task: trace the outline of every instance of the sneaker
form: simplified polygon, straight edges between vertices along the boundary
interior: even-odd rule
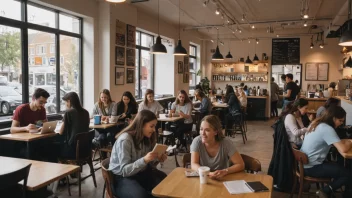
[[[329,196],[321,190],[318,190],[316,193],[316,197],[321,198],[329,198]]]

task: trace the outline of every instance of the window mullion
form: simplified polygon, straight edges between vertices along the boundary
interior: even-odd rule
[[[56,54],[55,52],[56,68],[56,102],[55,100],[56,106],[56,111],[57,113],[60,112],[60,98],[64,96],[60,96],[60,34],[55,34]]]

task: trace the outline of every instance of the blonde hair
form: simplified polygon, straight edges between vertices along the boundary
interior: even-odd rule
[[[220,120],[217,116],[213,115],[208,115],[204,117],[201,122],[206,122],[210,125],[213,130],[217,132],[217,135],[215,136],[215,140],[219,142],[223,140],[225,137],[223,133],[222,132],[222,125]]]

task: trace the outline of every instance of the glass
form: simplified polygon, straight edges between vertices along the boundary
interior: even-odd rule
[[[142,98],[139,95],[139,78],[140,80],[139,75],[139,60],[140,62],[139,55],[139,51],[140,50],[136,49],[136,54],[135,58],[136,58],[135,64],[136,62],[135,77],[135,98]]]
[[[153,69],[152,64],[152,57],[153,55],[149,53],[149,50],[141,50],[141,63],[140,72],[141,76],[140,77],[140,81],[141,97],[144,96],[145,92],[147,89],[152,87],[152,73]]]
[[[143,33],[141,33],[141,46],[144,47],[150,48],[153,44],[153,36],[148,35]]]
[[[189,61],[189,68],[191,72],[194,72],[196,69],[196,59],[195,58],[191,58],[190,56]]]
[[[136,31],[136,45],[140,45],[140,32]]]
[[[56,90],[56,72],[55,67],[50,66],[54,62],[55,66],[55,59],[56,58],[52,59],[52,55],[50,55],[50,50],[51,46],[56,46],[55,41],[55,35],[50,33],[29,29],[28,32],[28,49],[32,48],[37,50],[35,54],[31,54],[30,50],[28,50],[30,62],[29,67],[29,86],[30,102],[33,93],[36,88],[42,88],[46,90],[50,95],[45,106],[48,115],[49,114],[56,113],[55,106],[56,102],[54,101]],[[46,58],[50,56],[51,58]]]
[[[22,81],[21,77],[22,72],[21,67],[21,33],[20,29],[0,25],[0,70],[1,68],[0,77],[0,96],[8,96],[1,98],[0,115],[1,116],[12,114],[15,109],[18,105],[22,104]]]
[[[189,80],[189,84],[190,88],[194,89],[196,84],[196,77],[195,73],[190,73]]]
[[[63,30],[75,33],[80,33],[80,20],[78,18],[71,16],[63,14],[59,14],[59,27],[62,31]]]
[[[79,62],[79,49],[80,51],[79,42],[79,38],[72,37],[68,36],[60,35],[60,97],[59,95],[60,101],[60,111],[65,111],[66,107],[61,98],[68,92],[76,92],[79,96],[79,84],[80,80],[78,74],[80,73]]]
[[[29,24],[30,23],[31,23],[49,27],[56,28],[55,12],[51,11],[28,4],[27,8],[28,12],[27,16]],[[30,40],[29,38],[28,40]]]
[[[1,0],[0,12],[0,16],[3,17],[12,19],[17,20],[21,20],[21,4],[19,1],[9,0]]]
[[[191,45],[190,44],[189,54],[192,56],[196,56],[196,47]]]

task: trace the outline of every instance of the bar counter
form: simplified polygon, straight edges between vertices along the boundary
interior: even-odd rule
[[[346,112],[347,113],[346,118],[346,125],[352,125],[352,101],[348,100],[345,96],[335,96],[335,98],[339,99],[341,102],[341,106]]]

